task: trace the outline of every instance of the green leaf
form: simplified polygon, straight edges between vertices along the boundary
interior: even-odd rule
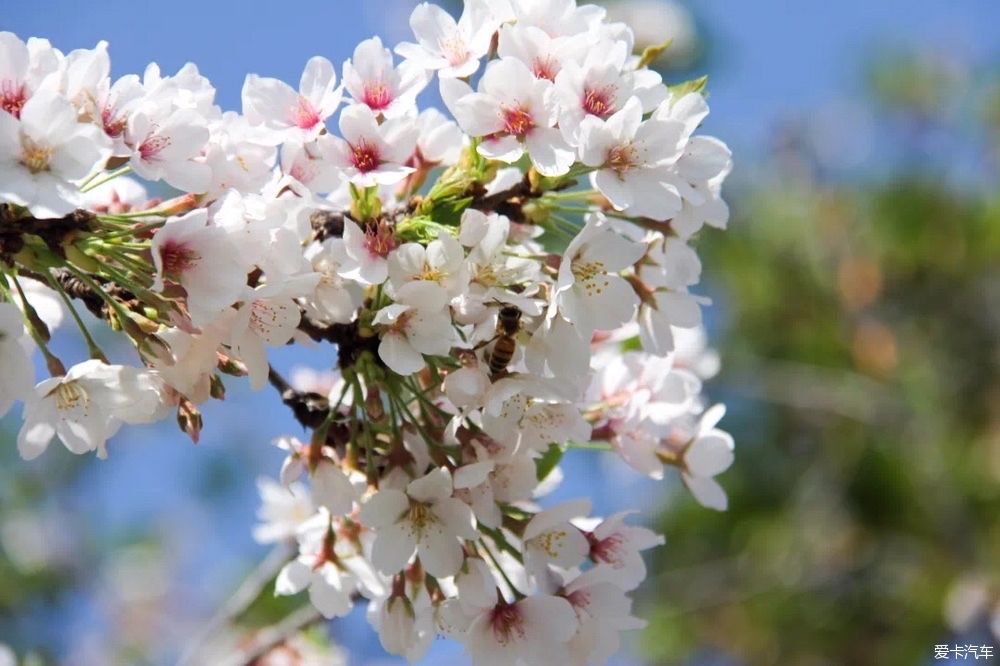
[[[552,444],[543,456],[536,460],[536,477],[538,481],[544,480],[554,469],[559,463],[564,453],[565,449],[561,446],[557,444]]]
[[[646,47],[641,54],[637,69],[640,69],[648,66],[660,56],[671,44],[673,40],[672,37],[661,44],[647,47]]]
[[[456,227],[459,226],[462,214],[472,201],[472,196],[467,196],[459,198],[435,201],[430,211],[430,216],[433,221],[443,225]]]
[[[681,97],[689,93],[696,92],[706,96],[705,90],[708,80],[708,75],[689,80],[672,86],[667,86],[672,97],[676,99]]]

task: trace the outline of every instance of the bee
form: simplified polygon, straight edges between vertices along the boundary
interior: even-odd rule
[[[516,342],[515,337],[521,329],[521,323],[522,311],[518,307],[507,304],[502,304],[498,312],[495,336],[479,345],[481,347],[495,341],[492,351],[487,358],[492,380],[494,380],[504,373],[516,350]]]

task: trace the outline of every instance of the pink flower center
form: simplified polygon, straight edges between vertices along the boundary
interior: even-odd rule
[[[171,240],[164,243],[159,250],[163,268],[163,273],[173,277],[178,277],[195,265],[201,259],[200,255],[184,243]]]
[[[377,145],[371,144],[364,140],[351,146],[351,160],[354,167],[360,172],[365,173],[375,170],[379,167],[382,162]]]
[[[126,128],[127,124],[127,116],[121,116],[116,118],[114,114],[115,110],[110,104],[102,109],[101,114],[102,125],[105,132],[109,137],[117,137],[122,135]]]
[[[24,85],[17,85],[15,81],[11,80],[5,80],[0,83],[0,108],[14,116],[16,118],[20,118],[21,110],[26,101],[27,97]]]
[[[521,138],[528,134],[535,126],[533,118],[530,112],[522,107],[516,107],[514,108],[503,108],[501,111],[505,131],[509,134]]]
[[[565,597],[570,603],[573,606],[574,610],[588,608],[591,604],[591,594],[589,590],[581,589],[570,594]]]
[[[291,119],[293,124],[301,129],[308,130],[313,128],[322,121],[318,112],[309,100],[304,97],[300,96],[297,104],[292,110],[292,115]]]
[[[589,114],[604,118],[612,114],[614,110],[615,95],[613,86],[609,86],[599,89],[586,89],[582,101],[582,108]]]
[[[501,601],[490,613],[490,625],[493,632],[494,638],[499,645],[504,646],[515,640],[524,640],[525,634],[524,619],[516,604],[508,604]]]
[[[171,144],[171,137],[162,135],[150,135],[139,145],[138,149],[141,159],[147,161],[155,159],[160,152]]]
[[[459,35],[455,34],[443,39],[439,41],[439,47],[451,66],[456,66],[465,62],[469,59],[470,52],[464,40]]]
[[[362,102],[368,106],[374,111],[380,111],[386,109],[394,99],[389,88],[385,83],[379,81],[365,84]]]
[[[590,558],[597,563],[603,562],[609,564],[614,568],[618,569],[624,567],[624,556],[623,547],[627,540],[619,533],[615,533],[599,541],[590,536]]]
[[[312,181],[315,176],[315,170],[302,161],[297,161],[292,166],[289,172],[290,175],[301,183],[306,184]]]
[[[393,228],[386,221],[382,220],[375,224],[368,226],[365,231],[364,248],[373,256],[385,258],[393,250],[398,246],[398,242],[395,237]]]
[[[554,81],[559,70],[558,63],[550,56],[536,58],[532,64],[532,70],[534,75],[539,78]]]

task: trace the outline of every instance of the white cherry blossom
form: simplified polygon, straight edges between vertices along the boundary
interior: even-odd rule
[[[705,411],[700,420],[696,433],[682,454],[682,477],[686,485],[701,505],[721,511],[727,510],[728,502],[726,493],[714,478],[732,465],[734,458],[734,441],[730,434],[715,427],[725,413],[725,406],[717,405]]]
[[[31,359],[31,349],[30,339],[24,329],[21,311],[12,303],[0,303],[0,366],[4,368],[0,382],[0,417],[7,413],[14,401],[24,399],[30,392],[30,387],[34,385],[34,369]]]
[[[665,539],[646,528],[625,524],[624,519],[632,512],[627,511],[615,514],[605,519],[587,535],[590,546],[590,557],[595,564],[608,566],[605,577],[623,589],[630,590],[638,586],[646,576],[646,568],[641,555],[641,551],[663,544]]]
[[[512,603],[501,601],[476,615],[461,639],[474,664],[478,666],[503,666],[519,663],[528,666],[545,666],[568,663],[567,643],[577,631],[576,616],[570,603],[561,597],[545,595],[533,595]]]
[[[477,149],[482,156],[513,164],[526,152],[537,171],[545,176],[559,176],[568,172],[574,160],[572,148],[565,141],[555,125],[558,119],[558,109],[551,82],[535,78],[524,63],[514,58],[504,58],[490,63],[479,83],[478,92],[474,92],[465,82],[445,78],[441,83],[442,96],[462,129],[471,136],[483,138]]]
[[[544,566],[551,564],[566,570],[578,565],[587,557],[590,545],[582,532],[569,521],[589,514],[591,507],[588,499],[567,502],[535,514],[526,526],[522,536],[527,566],[538,574],[544,571]]]
[[[394,371],[402,375],[409,375],[423,368],[425,364],[422,355],[447,355],[453,343],[454,336],[450,318],[446,311],[447,294],[432,283],[421,281],[408,283],[396,291],[396,302],[378,310],[372,322],[384,328],[378,350],[380,358]]]
[[[472,512],[467,505],[452,496],[452,477],[446,470],[438,468],[410,483],[404,491],[388,488],[381,489],[364,503],[361,510],[361,522],[377,531],[372,550],[372,563],[383,573],[392,574],[401,570],[415,552],[428,573],[438,577],[454,575],[461,566],[464,554],[458,539],[473,539],[477,537]]]
[[[402,42],[395,47],[396,52],[418,67],[428,70],[435,70],[440,78],[463,78],[472,75],[479,68],[480,60],[487,52],[497,25],[492,18],[487,0],[466,0],[462,17],[457,22],[444,10],[436,5],[424,2],[416,6],[410,16],[409,23],[418,43]]]
[[[549,316],[556,311],[583,331],[610,330],[632,318],[638,304],[638,298],[633,289],[618,273],[638,261],[645,252],[645,246],[628,240],[613,231],[602,216],[593,215],[570,244],[562,258],[555,290],[556,297],[550,307]]]
[[[416,109],[416,95],[427,85],[428,79],[424,68],[405,61],[397,69],[394,65],[391,51],[384,47],[379,36],[362,41],[355,49],[353,57],[345,62],[343,70],[344,86],[356,104],[366,106],[375,114],[390,118],[400,117]]]
[[[258,492],[261,498],[261,506],[257,513],[260,523],[254,527],[253,536],[258,543],[274,543],[294,538],[299,526],[314,514],[313,502],[305,485],[296,482],[288,485],[280,484],[267,477],[260,477],[257,481]]]
[[[241,265],[236,249],[225,230],[209,223],[206,211],[197,210],[169,221],[154,236],[151,248],[156,274],[155,290],[164,290],[167,279],[185,288],[188,310],[196,323],[207,323],[239,299],[246,287],[247,266]]]
[[[203,118],[193,109],[179,108],[165,115],[156,108],[144,107],[129,117],[126,133],[126,143],[132,147],[130,165],[137,175],[152,181],[163,180],[170,185],[187,192],[203,192],[209,188],[212,170],[204,162],[194,159],[200,156],[210,136],[209,130]]]
[[[94,450],[101,459],[107,456],[106,441],[117,432],[123,422],[135,424],[152,421],[157,417],[161,404],[159,379],[150,373],[125,366],[108,365],[98,360],[89,360],[74,366],[63,377],[53,377],[40,382],[25,402],[22,427],[18,436],[18,449],[23,459],[31,460],[45,451],[53,437],[58,437],[70,452],[80,455]]]
[[[347,179],[357,187],[367,187],[397,183],[413,171],[413,167],[405,166],[415,149],[418,131],[411,119],[399,118],[379,124],[374,113],[368,106],[356,104],[348,107],[341,112],[339,123],[343,138],[334,138],[332,161],[342,169]]]
[[[676,161],[681,154],[681,140],[683,125],[677,121],[653,119],[642,121],[642,105],[637,98],[631,97],[622,108],[604,121],[595,115],[586,116],[580,124],[579,137],[581,161],[598,169],[590,177],[595,188],[605,195],[614,207],[634,215],[660,220],[667,219],[680,210],[681,201],[670,173],[670,164]]]
[[[111,153],[111,142],[93,125],[77,123],[77,111],[66,99],[46,89],[35,93],[19,109],[19,119],[8,113],[0,113],[0,199],[27,207],[33,215],[44,218],[60,217],[73,211],[82,202],[75,183],[103,165]]]
[[[330,61],[317,55],[307,62],[300,79],[298,92],[280,80],[251,74],[246,77],[242,92],[243,112],[252,125],[261,125],[276,133],[277,142],[287,138],[305,141],[316,137],[325,128],[324,121],[336,111],[342,99],[342,89],[336,86],[336,71]]]

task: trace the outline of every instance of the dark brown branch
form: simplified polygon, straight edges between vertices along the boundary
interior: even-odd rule
[[[330,408],[329,400],[324,396],[318,393],[297,391],[274,368],[269,366],[268,378],[271,385],[278,391],[283,403],[291,409],[297,421],[305,428],[314,429],[319,427],[327,418]]]
[[[313,320],[303,314],[298,329],[317,342],[326,341],[338,346],[338,365],[342,370],[353,366],[364,351],[371,351],[377,363],[381,363],[377,351],[379,341],[376,335],[362,335],[357,321],[345,324],[340,323],[324,324]]]
[[[320,209],[312,212],[309,218],[310,224],[313,230],[313,236],[315,240],[321,242],[328,238],[339,238],[343,236],[345,218],[344,214],[334,212]]]
[[[289,615],[277,624],[259,631],[245,644],[240,647],[237,653],[219,662],[220,666],[250,666],[266,655],[273,649],[291,639],[304,629],[323,620],[322,614],[313,607],[311,603],[307,603]]]
[[[63,257],[62,244],[68,234],[78,231],[92,231],[97,217],[91,212],[79,209],[61,218],[42,219],[31,216],[18,216],[10,205],[2,204],[0,208],[0,260],[13,265],[12,256],[21,250],[24,244],[23,235],[28,234],[40,237],[52,251]]]

